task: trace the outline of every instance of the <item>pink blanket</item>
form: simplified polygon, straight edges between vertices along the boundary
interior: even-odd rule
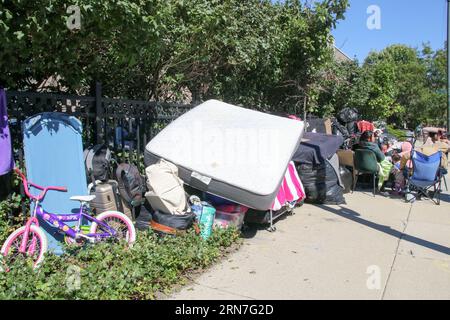
[[[289,164],[279,191],[271,209],[275,211],[279,210],[285,205],[289,202],[304,200],[305,196],[304,188],[299,177],[295,167],[294,162],[291,161]]]

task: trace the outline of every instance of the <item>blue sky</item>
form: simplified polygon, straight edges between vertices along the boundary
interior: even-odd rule
[[[447,21],[446,23],[447,0],[349,0],[351,6],[347,11],[345,20],[341,21],[333,32],[335,39],[335,45],[353,59],[355,56],[361,63],[371,50],[379,51],[387,46],[399,43],[421,48],[423,42],[429,42],[433,49],[443,48],[446,37]],[[372,5],[376,5],[380,8],[381,18],[381,29],[377,30],[369,30],[367,26],[367,20],[371,14],[367,14],[367,8]]]

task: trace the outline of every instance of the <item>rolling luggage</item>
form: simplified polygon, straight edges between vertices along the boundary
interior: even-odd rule
[[[118,183],[113,180],[109,180],[105,182],[96,181],[95,185],[91,183],[88,188],[90,190],[90,194],[96,196],[96,198],[90,202],[91,209],[95,210],[96,215],[106,211],[117,211],[122,212],[126,215],[131,219],[134,220],[134,218],[129,207],[124,204],[121,199],[118,190]]]

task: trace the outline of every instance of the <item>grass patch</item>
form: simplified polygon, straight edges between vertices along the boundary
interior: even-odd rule
[[[158,238],[152,231],[138,232],[136,244],[130,249],[120,244],[103,243],[92,245],[88,245],[84,248],[70,248],[63,256],[48,255],[39,269],[33,270],[29,261],[25,259],[19,259],[11,265],[9,272],[0,272],[0,299],[156,299],[159,293],[169,293],[174,285],[186,283],[185,275],[194,270],[198,270],[209,266],[227,253],[229,249],[240,243],[239,232],[235,229],[216,229],[210,238],[205,241],[191,231],[183,236]]]

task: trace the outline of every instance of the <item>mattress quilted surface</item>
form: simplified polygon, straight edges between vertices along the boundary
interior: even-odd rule
[[[303,132],[304,122],[272,115],[236,106],[215,100],[208,100],[182,115],[166,127],[146,145],[146,151],[156,156],[170,161],[177,165],[181,166],[206,179],[213,179],[259,195],[268,195],[278,190],[289,162],[299,143]]]

